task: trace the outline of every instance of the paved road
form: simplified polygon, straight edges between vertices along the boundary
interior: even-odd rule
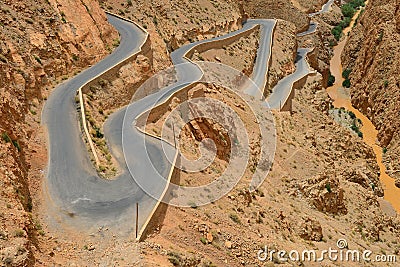
[[[299,37],[311,34],[315,32],[316,32],[318,24],[317,22],[311,21],[309,27],[306,31],[299,33],[296,35]]]
[[[276,86],[272,90],[271,95],[267,98],[270,108],[275,109],[280,109],[281,105],[284,105],[292,90],[292,84],[297,81],[304,77],[310,73],[310,68],[306,58],[307,54],[313,49],[299,48],[297,52],[297,56],[295,64],[296,68],[295,72],[287,76],[278,82]],[[322,7],[320,11],[313,13],[309,14],[310,18],[318,14],[329,12],[334,0],[328,0]],[[298,34],[297,36],[304,36],[316,32],[317,27],[318,23],[311,21],[308,30]]]
[[[297,52],[297,58],[295,64],[296,68],[295,72],[287,76],[278,82],[273,89],[271,95],[266,99],[272,109],[280,109],[280,107],[284,105],[292,90],[293,83],[299,80],[304,77],[310,73],[310,69],[306,57],[307,53],[311,51],[311,49],[303,48],[299,48]]]
[[[175,84],[161,90],[157,93],[147,96],[114,113],[105,123],[104,132],[112,153],[116,158],[122,169],[122,174],[113,181],[109,181],[99,178],[89,159],[87,149],[80,136],[81,134],[77,121],[78,119],[74,100],[77,89],[88,81],[117,64],[130,55],[137,52],[145,37],[144,33],[134,25],[118,18],[108,15],[109,22],[118,30],[121,36],[120,46],[109,56],[97,64],[57,87],[49,98],[43,111],[42,120],[48,131],[49,143],[49,164],[45,186],[49,197],[49,210],[54,212],[65,222],[80,229],[95,228],[102,226],[112,226],[124,232],[132,232],[135,218],[134,213],[135,203],[139,203],[139,229],[144,224],[156,203],[155,198],[159,197],[166,186],[165,178],[172,167],[167,158],[172,158],[175,153],[175,149],[169,145],[164,146],[167,155],[161,153],[161,140],[145,136],[129,123],[124,123],[124,116],[133,120],[142,112],[152,108],[155,104],[167,99],[170,95],[202,77],[202,71],[194,64],[187,64],[183,67],[178,65],[176,69],[178,80]],[[240,30],[212,40],[216,40],[237,34],[260,22],[262,29],[261,48],[258,53],[255,75],[256,82],[264,83],[270,52],[272,29],[275,22],[271,20],[251,20]],[[193,46],[203,41],[182,47],[171,54],[174,65],[187,62],[182,56]],[[142,189],[146,189],[146,194]]]
[[[109,21],[121,34],[121,45],[109,56],[97,64],[57,87],[49,98],[43,111],[42,120],[48,131],[49,143],[49,164],[45,186],[49,197],[49,209],[60,214],[62,220],[82,229],[107,225],[116,227],[125,232],[131,232],[133,228],[135,203],[139,203],[139,229],[144,224],[156,202],[155,198],[159,197],[166,186],[165,178],[172,167],[167,158],[172,158],[176,151],[172,146],[163,144],[167,155],[161,153],[161,140],[144,135],[129,123],[124,122],[124,115],[133,122],[138,115],[166,99],[172,94],[202,77],[202,73],[197,65],[188,63],[183,55],[196,44],[210,41],[202,41],[185,46],[175,51],[170,55],[175,65],[178,79],[176,83],[130,104],[112,115],[106,122],[104,128],[106,138],[113,154],[121,166],[122,174],[113,181],[108,181],[98,177],[89,158],[86,146],[81,139],[74,99],[78,88],[93,78],[107,70],[138,50],[146,35],[133,24],[109,15]],[[258,24],[261,26],[261,37],[253,74],[253,79],[258,87],[264,87],[271,50],[272,34],[275,20],[249,20],[242,29],[211,40],[215,41],[237,34]],[[281,81],[275,88],[268,102],[275,107],[279,99],[285,99],[290,93],[290,83],[306,73],[308,66],[305,61],[306,50],[300,50],[295,73]],[[254,96],[259,93],[257,87],[252,86],[246,92]],[[181,62],[187,64],[180,66]],[[129,172],[126,162],[130,167]]]
[[[312,17],[316,15],[324,13],[329,12],[331,8],[333,3],[334,3],[334,0],[328,0],[322,7],[318,12],[312,13],[309,14],[309,17]]]
[[[89,158],[86,146],[82,140],[78,124],[78,115],[76,111],[74,99],[78,88],[88,81],[112,67],[137,51],[144,40],[145,34],[133,24],[109,15],[108,20],[119,32],[121,36],[121,44],[113,53],[97,64],[57,87],[47,101],[43,111],[42,120],[48,131],[49,145],[49,162],[45,187],[53,205],[48,208],[56,212],[61,210],[60,216],[67,221],[79,228],[89,225],[94,227],[113,224],[117,220],[121,221],[128,220],[133,222],[133,205],[137,202],[145,202],[151,205],[155,202],[143,192],[133,180],[125,167],[122,174],[115,181],[108,181],[98,177]],[[121,139],[117,127],[109,134],[111,143],[115,145]],[[122,166],[126,166],[122,157],[116,157]],[[132,224],[123,231],[132,230]],[[75,216],[63,216],[63,214],[74,214]]]

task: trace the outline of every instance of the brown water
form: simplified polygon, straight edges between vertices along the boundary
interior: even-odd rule
[[[350,25],[343,32],[344,38],[334,48],[334,55],[330,62],[330,70],[333,76],[335,76],[335,84],[327,89],[329,96],[334,100],[333,105],[337,108],[343,107],[349,111],[352,111],[362,122],[361,132],[363,133],[363,141],[368,145],[373,148],[380,170],[380,180],[384,189],[384,199],[390,202],[394,209],[400,214],[400,202],[397,197],[400,196],[400,189],[395,186],[394,181],[396,181],[386,173],[386,168],[382,161],[383,152],[381,147],[377,144],[377,138],[378,132],[372,122],[358,110],[352,106],[350,98],[345,92],[341,85],[344,80],[342,77],[341,55],[347,40],[347,33],[350,32],[360,11],[358,11],[354,16]]]

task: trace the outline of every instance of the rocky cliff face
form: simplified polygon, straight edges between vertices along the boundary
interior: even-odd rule
[[[343,67],[352,70],[350,76],[352,85],[351,89],[352,103],[356,107],[369,117],[379,131],[378,137],[381,145],[384,149],[387,166],[389,170],[400,170],[399,153],[400,137],[399,133],[400,125],[399,117],[400,107],[398,104],[400,100],[400,50],[399,46],[400,40],[400,2],[397,0],[379,1],[370,1],[366,10],[352,32],[342,55]],[[400,177],[398,172],[394,172],[393,176]]]
[[[7,0],[0,3],[1,14],[0,19],[0,130],[2,137],[0,144],[1,149],[0,160],[0,200],[2,221],[0,225],[0,257],[2,264],[23,265],[34,263],[33,246],[37,246],[37,236],[41,227],[39,223],[35,223],[32,214],[32,202],[28,179],[32,178],[30,169],[35,168],[33,160],[38,158],[35,139],[39,128],[40,114],[43,102],[55,84],[73,73],[97,61],[109,53],[111,49],[113,40],[118,40],[118,33],[107,23],[105,15],[96,1],[81,0],[15,1]],[[45,152],[44,142],[41,150]]]
[[[307,30],[309,23],[309,19],[306,13],[301,12],[298,8],[294,6],[290,0],[266,0],[252,0],[243,2],[243,7],[246,12],[253,18],[275,18],[285,20],[291,22],[295,24],[297,28],[297,32],[301,32]],[[308,1],[311,3],[315,4],[316,1]],[[300,8],[300,4],[296,3],[299,8]]]

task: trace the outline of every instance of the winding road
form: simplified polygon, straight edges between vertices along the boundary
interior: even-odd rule
[[[145,33],[134,24],[112,15],[107,15],[109,22],[120,32],[121,42],[113,53],[95,65],[58,86],[49,97],[43,110],[42,121],[48,132],[49,152],[48,168],[44,188],[45,192],[48,197],[47,206],[49,213],[48,218],[56,224],[60,221],[81,230],[103,227],[112,227],[124,233],[134,232],[134,221],[138,220],[139,229],[143,230],[158,203],[158,199],[162,197],[168,185],[167,179],[173,167],[169,160],[177,153],[173,146],[164,143],[164,153],[162,153],[162,141],[158,139],[144,134],[134,127],[124,124],[124,117],[136,118],[145,111],[150,110],[156,104],[165,100],[174,93],[201,79],[202,70],[184,56],[193,48],[201,43],[212,42],[237,35],[260,24],[261,34],[252,78],[257,86],[249,87],[245,92],[262,100],[262,95],[256,95],[260,88],[264,88],[271,54],[272,38],[276,20],[248,20],[241,29],[219,37],[190,44],[182,47],[170,54],[177,73],[177,82],[153,94],[144,97],[119,110],[110,116],[104,126],[105,137],[112,153],[121,167],[121,174],[114,180],[106,180],[99,177],[90,160],[86,146],[81,137],[75,103],[76,90],[139,51],[142,44],[145,40]],[[296,71],[278,83],[268,101],[275,109],[280,101],[285,101],[291,92],[293,82],[310,72],[306,59],[307,49],[299,49],[299,57],[296,64]],[[136,203],[139,203],[139,217],[135,218]],[[184,68],[179,66],[185,62]],[[144,185],[146,192],[142,190]]]

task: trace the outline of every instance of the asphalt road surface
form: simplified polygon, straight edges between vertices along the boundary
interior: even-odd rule
[[[132,125],[139,114],[152,108],[189,84],[201,79],[202,73],[198,66],[187,61],[183,55],[197,43],[214,41],[237,34],[257,24],[261,25],[261,38],[252,78],[258,87],[263,87],[270,57],[273,28],[275,24],[275,20],[250,20],[239,30],[220,37],[183,46],[172,53],[171,57],[176,69],[177,81],[169,86],[133,102],[110,116],[104,126],[105,137],[112,153],[120,165],[121,173],[115,180],[106,180],[99,177],[90,160],[86,146],[82,140],[75,100],[76,92],[81,86],[119,63],[140,49],[140,45],[144,42],[145,35],[138,27],[131,23],[108,14],[108,21],[119,31],[121,38],[120,44],[113,53],[95,65],[58,86],[47,100],[42,116],[43,123],[48,130],[49,146],[49,162],[46,181],[44,185],[48,199],[49,217],[55,216],[54,222],[61,221],[82,230],[104,226],[113,227],[127,233],[134,231],[135,211],[136,203],[139,203],[139,229],[143,226],[167,185],[166,179],[173,165],[168,161],[176,152],[174,147],[164,143],[164,151],[166,155],[162,152],[162,141],[142,133]],[[304,74],[308,65],[304,64],[306,51],[300,50],[300,57],[296,64],[296,72],[276,86],[269,102],[274,105],[281,99],[285,99],[290,92],[289,83]],[[246,92],[253,95],[258,94],[254,85]]]

